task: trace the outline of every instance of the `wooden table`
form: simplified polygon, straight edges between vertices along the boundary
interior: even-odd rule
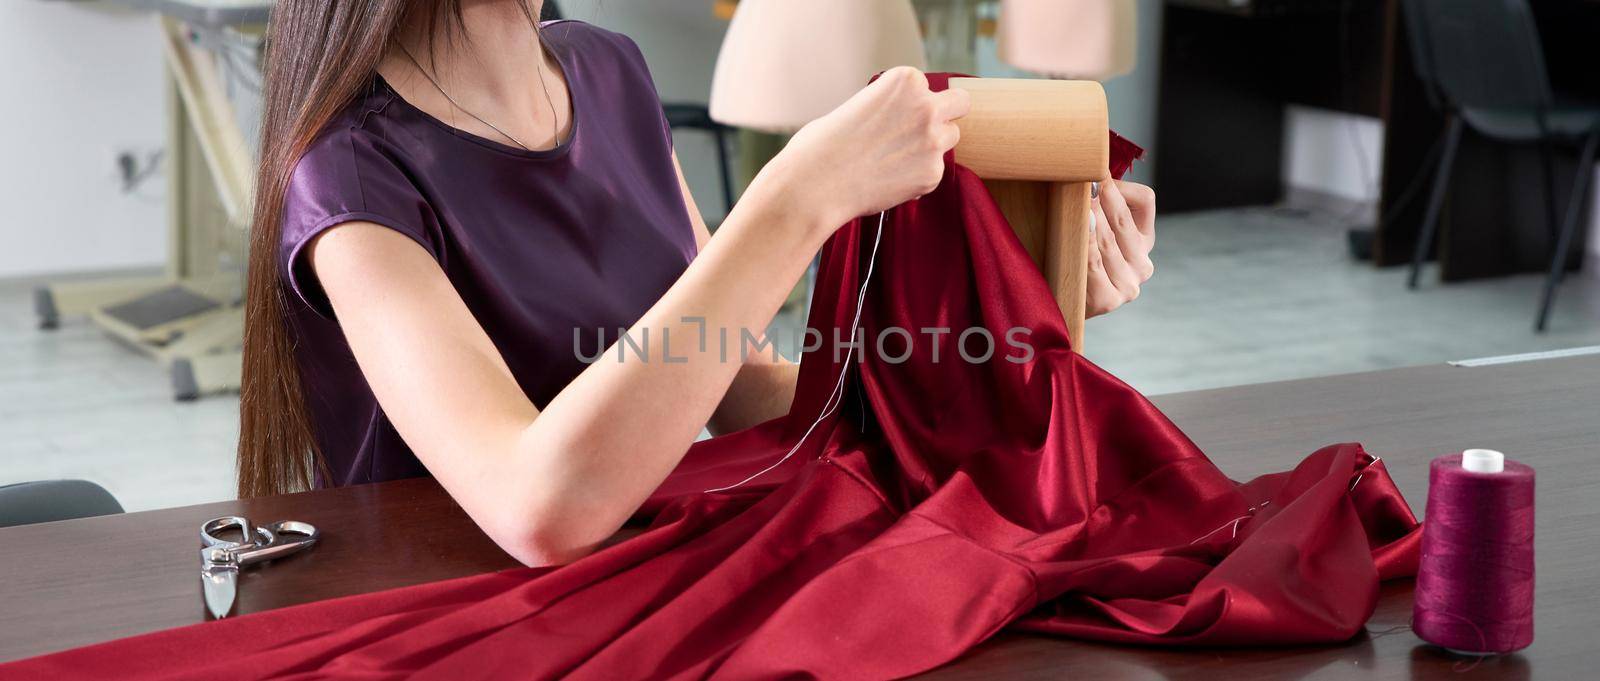
[[[1471,368],[1439,365],[1161,396],[1154,401],[1236,479],[1289,467],[1320,444],[1356,440],[1384,458],[1396,481],[1419,512],[1425,498],[1427,461],[1438,455],[1471,447],[1495,447],[1539,469],[1537,639],[1521,654],[1487,660],[1470,669],[1426,646],[1405,628],[1411,611],[1410,581],[1388,583],[1366,634],[1342,645],[1257,649],[1162,649],[1095,644],[1031,636],[1003,635],[931,676],[935,678],[1081,678],[1085,679],[1274,678],[1592,678],[1600,620],[1600,568],[1595,564],[1600,528],[1600,355]],[[201,621],[203,615],[197,575],[197,526],[208,517],[241,513],[262,521],[293,517],[322,526],[326,536],[318,548],[262,571],[245,572],[239,592],[241,613],[509,568],[515,564],[487,540],[433,481],[413,480],[254,500],[237,501],[0,530],[0,661]]]

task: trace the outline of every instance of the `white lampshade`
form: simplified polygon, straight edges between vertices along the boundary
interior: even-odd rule
[[[1127,73],[1134,68],[1137,43],[1137,23],[1136,0],[1003,0],[999,17],[999,56],[1004,62],[1021,69],[1051,76],[1102,81]]]
[[[918,21],[909,0],[741,0],[728,28],[714,71],[709,108],[712,119],[725,124],[769,132],[791,132],[837,107],[866,84],[873,74],[900,65],[926,68]]]

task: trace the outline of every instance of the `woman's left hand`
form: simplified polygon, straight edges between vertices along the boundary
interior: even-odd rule
[[[1149,255],[1154,245],[1155,193],[1150,186],[1108,178],[1101,180],[1099,197],[1092,201],[1094,247],[1090,249],[1089,279],[1087,285],[1087,316],[1091,317],[1107,313],[1138,297],[1141,287],[1154,273],[1154,265]]]

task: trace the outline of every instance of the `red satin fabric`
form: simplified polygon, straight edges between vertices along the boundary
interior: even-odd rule
[[[1139,393],[1070,350],[1063,321],[1042,278],[976,176],[952,163],[939,191],[890,212],[861,321],[869,351],[883,328],[898,326],[914,333],[915,353],[899,365],[868,352],[853,372],[844,401],[788,463],[734,491],[704,495],[701,490],[732,484],[778,460],[820,412],[844,364],[829,347],[807,355],[791,417],[698,444],[646,507],[655,517],[650,531],[561,569],[512,571],[312,604],[122,640],[0,667],[0,676],[147,678],[728,678],[892,678],[924,671],[950,661],[1004,627],[1103,641],[1167,645],[1294,644],[1342,641],[1356,633],[1373,611],[1379,580],[1415,572],[1418,524],[1379,462],[1351,443],[1319,449],[1293,470],[1236,484]],[[811,322],[828,340],[847,333],[876,223],[875,215],[841,231],[826,247]],[[968,326],[990,329],[998,343],[991,361],[970,365],[954,352],[955,334]],[[1005,331],[1030,328],[1031,361],[1013,364]],[[951,327],[935,362],[924,327]],[[900,354],[904,338],[886,340],[890,356]]]

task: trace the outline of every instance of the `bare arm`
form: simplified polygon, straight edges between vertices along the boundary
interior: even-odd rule
[[[651,343],[647,360],[614,361],[615,353],[589,366],[540,412],[519,389],[503,359],[434,260],[414,242],[381,226],[356,221],[331,229],[312,244],[311,259],[362,371],[388,417],[417,456],[492,539],[524,564],[564,563],[586,554],[616,531],[672,470],[745,370],[740,363],[720,360],[717,344],[673,343],[673,362],[663,361],[661,343]],[[964,92],[930,94],[920,73],[895,69],[831,114],[807,127],[752,185],[736,209],[676,283],[633,327],[633,333],[697,338],[702,318],[707,329],[764,330],[824,239],[848,218],[881,210],[932,190],[942,174],[942,155],[960,135],[951,121],[966,113]],[[732,422],[752,418],[737,408],[725,411]]]
[[[757,349],[756,344],[751,344],[750,351],[709,423],[709,428],[716,434],[734,432],[786,414],[790,408],[798,381],[799,366],[775,355],[767,348]],[[695,233],[698,246],[702,251],[710,243],[711,236],[674,154],[674,159],[680,186]]]

